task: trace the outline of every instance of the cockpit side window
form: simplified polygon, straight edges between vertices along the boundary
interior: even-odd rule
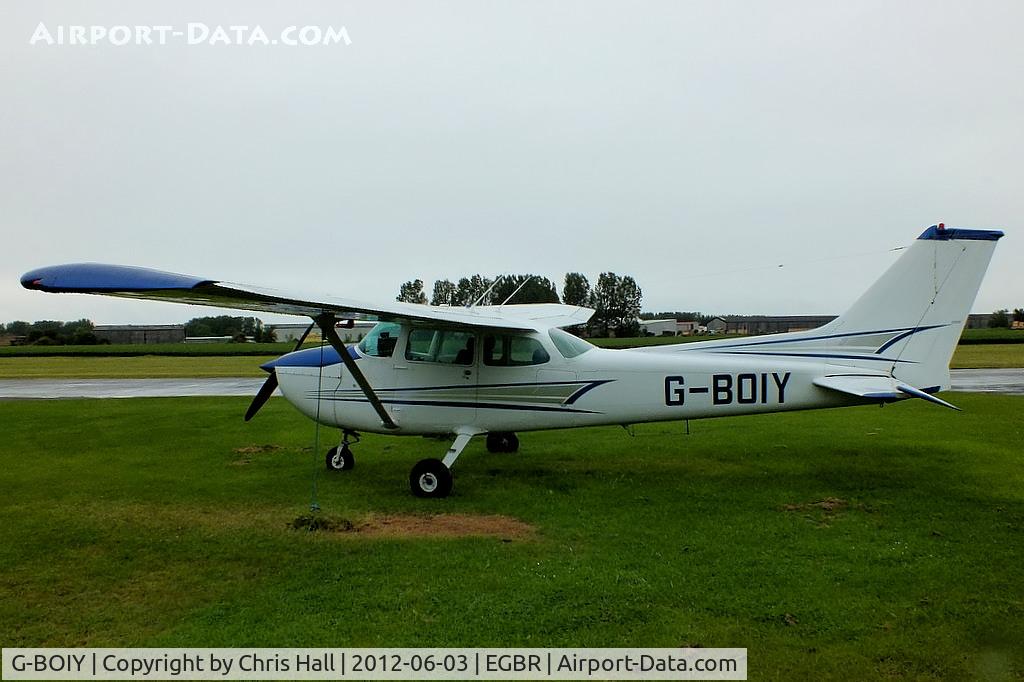
[[[393,353],[398,340],[401,329],[397,323],[380,322],[365,336],[358,346],[360,352],[364,355],[376,357],[391,357]]]
[[[475,334],[468,332],[427,328],[413,328],[410,333],[405,353],[406,360],[461,365],[470,365],[474,364],[475,346]]]
[[[483,363],[487,366],[525,366],[543,364],[550,360],[550,356],[538,340],[529,336],[519,335],[509,335],[485,334],[484,339]]]

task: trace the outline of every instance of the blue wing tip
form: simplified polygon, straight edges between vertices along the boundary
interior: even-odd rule
[[[79,263],[42,267],[23,274],[20,282],[25,289],[53,292],[87,293],[98,292],[177,290],[192,289],[199,285],[214,283],[208,279],[138,267],[89,263]]]

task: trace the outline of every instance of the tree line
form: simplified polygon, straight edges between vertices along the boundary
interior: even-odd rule
[[[45,320],[33,322],[17,321],[0,325],[0,334],[21,337],[23,343],[30,345],[91,345],[110,343],[96,336],[94,323],[86,318],[71,322]],[[259,318],[224,315],[194,318],[185,323],[185,336],[226,336],[235,341],[245,341],[250,338],[257,342],[272,342],[276,340],[273,330],[267,328]]]
[[[267,328],[259,318],[251,316],[236,316],[222,315],[194,318],[185,323],[185,333],[187,337],[206,337],[229,336],[235,341],[244,342],[249,338],[256,342],[275,342],[276,338],[273,330]]]
[[[69,322],[46,320],[32,322],[22,321],[16,321],[6,324],[0,325],[0,334],[23,337],[25,343],[36,345],[95,345],[103,342],[93,333],[94,325],[90,320],[86,319]]]
[[[1011,326],[1011,320],[1014,322],[1024,322],[1024,308],[1015,308],[1011,314],[1008,309],[1001,309],[992,313],[989,320],[989,327],[998,327],[1007,328]]]
[[[401,285],[396,300],[411,303],[453,306],[547,303],[560,303],[594,308],[596,312],[586,327],[587,335],[600,337],[612,335],[621,336],[638,336],[642,291],[632,276],[607,272],[601,273],[593,287],[584,273],[573,272],[565,274],[561,298],[554,282],[545,277],[531,274],[518,274],[502,276],[496,281],[479,274],[460,278],[456,283],[446,279],[434,281],[429,299],[421,279],[410,280]]]

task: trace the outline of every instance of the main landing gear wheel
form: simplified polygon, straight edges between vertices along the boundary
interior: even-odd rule
[[[519,441],[515,433],[507,432],[493,432],[487,434],[486,441],[487,450],[492,453],[513,453],[518,451]]]
[[[335,471],[350,470],[354,467],[354,457],[350,449],[347,445],[333,447],[327,451],[325,461],[327,469]]]
[[[410,486],[413,494],[418,497],[429,498],[445,498],[451,493],[453,485],[453,476],[451,470],[439,459],[425,459],[418,462],[412,469],[410,475]]]

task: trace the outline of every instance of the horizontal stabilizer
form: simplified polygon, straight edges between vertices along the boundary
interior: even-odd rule
[[[960,411],[957,407],[933,395],[927,390],[918,389],[899,381],[888,375],[862,375],[834,375],[818,378],[813,381],[814,385],[856,397],[884,402],[904,399],[910,397],[920,398],[951,409]]]

